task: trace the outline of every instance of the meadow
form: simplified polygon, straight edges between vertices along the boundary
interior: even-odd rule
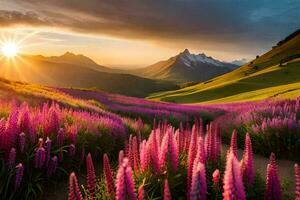
[[[20,98],[12,99],[2,95],[0,106],[0,147],[1,153],[0,192],[3,199],[47,199],[46,192],[53,184],[67,181],[69,176],[69,187],[59,196],[64,199],[179,199],[300,199],[300,182],[298,165],[300,148],[300,98],[287,100],[268,99],[261,101],[215,104],[188,105],[158,102],[112,94],[93,90],[39,87],[22,87],[18,90],[16,85],[20,82],[10,88]],[[295,177],[280,177],[275,158],[295,161]],[[256,172],[254,154],[271,157],[264,174]],[[244,149],[243,157],[238,157],[238,149]],[[229,150],[225,149],[225,144],[230,145]]]

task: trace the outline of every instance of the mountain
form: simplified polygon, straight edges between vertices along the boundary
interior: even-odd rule
[[[217,76],[228,72],[232,70],[237,68],[239,66],[232,64],[228,63],[217,60],[204,54],[200,54],[196,55],[190,53],[188,49],[185,49],[184,51],[177,55],[167,60],[161,61],[147,67],[140,69],[135,70],[131,73],[138,75],[149,78],[156,79],[161,79],[173,81],[178,83],[195,82],[204,81]]]
[[[47,57],[40,55],[35,58],[38,59],[45,61],[57,63],[62,63],[67,64],[78,65],[84,67],[90,68],[98,71],[105,72],[114,72],[116,71],[112,69],[98,64],[90,58],[86,56],[79,54],[75,54],[71,52],[67,52],[60,56],[55,56]]]
[[[280,42],[269,51],[237,69],[231,72],[204,82],[178,90],[152,94],[149,98],[159,100],[186,103],[211,102],[225,102],[242,101],[257,100],[272,97],[290,97],[292,98],[300,96],[300,31],[298,30]]]
[[[235,60],[229,63],[239,66],[241,66],[247,63],[247,59],[243,58],[239,60]]]
[[[122,94],[131,96],[144,97],[151,93],[166,90],[175,89],[178,87],[167,81],[153,80],[132,75],[103,72],[92,68],[93,63],[85,58],[80,61],[86,60],[83,62],[79,63],[75,61],[66,59],[66,61],[62,60],[62,57],[69,58],[74,55],[66,54],[60,58],[54,57],[49,59],[42,56],[31,56],[23,55],[11,61],[3,59],[0,60],[0,76],[7,79],[11,80],[51,86],[66,87],[95,88],[109,92]],[[82,56],[77,58],[83,58]]]

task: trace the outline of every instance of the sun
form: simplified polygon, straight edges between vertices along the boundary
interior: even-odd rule
[[[10,58],[14,58],[18,53],[19,49],[17,45],[18,44],[16,44],[12,42],[7,42],[9,43],[4,43],[2,47],[2,52],[5,57]]]

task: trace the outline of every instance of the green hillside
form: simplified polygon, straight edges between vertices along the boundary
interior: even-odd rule
[[[256,100],[271,97],[294,97],[300,95],[300,35],[298,31],[298,34],[294,34],[293,37],[288,37],[267,53],[257,58],[251,62],[229,73],[199,84],[178,90],[152,94],[152,95],[147,98],[158,100],[182,103],[213,102],[222,102],[239,101]]]

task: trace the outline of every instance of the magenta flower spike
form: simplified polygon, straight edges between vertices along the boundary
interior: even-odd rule
[[[122,165],[124,157],[124,152],[122,149],[119,153],[118,158],[118,162],[119,166]]]
[[[249,133],[246,134],[245,144],[245,148],[243,156],[241,163],[241,169],[243,177],[243,178],[247,184],[252,185],[253,185],[254,181],[254,165],[252,149],[251,139]]]
[[[16,158],[16,150],[15,148],[11,148],[11,150],[10,150],[7,162],[7,167],[11,169],[12,168],[15,166]]]
[[[168,181],[169,180],[165,179],[164,184],[164,191],[163,200],[171,200],[172,199],[169,187]]]
[[[169,138],[169,134],[167,131],[163,137],[159,153],[159,167],[161,171],[165,165],[166,161],[166,157],[168,152]]]
[[[195,126],[193,126],[192,134],[191,137],[189,147],[187,163],[187,199],[191,198],[190,197],[190,191],[189,191],[191,186],[192,174],[194,160],[196,156],[197,144],[197,134],[195,130]]]
[[[200,162],[196,163],[194,163],[192,178],[190,193],[190,199],[193,200],[206,200],[207,193],[206,176],[206,172],[204,164]]]
[[[129,166],[127,166],[125,170],[125,178],[127,194],[129,199],[132,200],[137,200],[136,195],[134,189],[135,191],[135,184],[134,184],[132,168]]]
[[[103,168],[106,185],[106,188],[109,195],[112,196],[114,192],[114,185],[112,171],[110,165],[109,159],[106,153],[105,155],[104,153],[103,158]]]
[[[74,172],[73,171],[70,175],[69,182],[69,189],[68,200],[81,200],[83,199],[82,196],[78,183],[77,178]]]
[[[237,147],[237,132],[234,128],[231,138],[230,151],[232,151],[235,157],[236,155],[236,158],[238,158]]]
[[[23,178],[24,168],[22,163],[20,163],[16,166],[16,170],[15,185],[15,190],[18,190],[20,188],[21,184]]]
[[[171,165],[173,172],[176,172],[178,168],[179,160],[179,153],[178,144],[176,140],[176,138],[175,138],[173,133],[170,133],[169,136],[169,145],[170,151],[169,151],[171,163]]]
[[[160,170],[159,159],[158,153],[159,154],[157,143],[156,136],[157,135],[153,132],[149,138],[149,148],[151,152],[151,158],[152,168],[154,172],[155,173],[159,173]]]
[[[126,195],[125,188],[126,190],[125,179],[125,169],[123,165],[123,161],[121,165],[120,163],[117,173],[116,180],[116,192],[115,199],[118,200],[125,200]]]
[[[246,198],[242,177],[240,168],[239,163],[235,155],[231,151],[227,154],[226,167],[223,182],[223,190],[224,188],[223,196],[223,200],[232,200],[236,199],[241,200],[245,200]]]
[[[26,137],[24,132],[23,132],[19,134],[19,149],[21,153],[23,153],[25,148]]]
[[[135,137],[133,137],[132,142],[132,152],[133,162],[133,166],[135,171],[138,171],[138,167],[139,163],[138,156],[139,156],[138,147],[137,138]]]
[[[295,200],[300,200],[300,170],[298,164],[295,164],[294,168],[295,174],[295,187],[296,185],[295,190]]]
[[[219,169],[216,169],[213,173],[213,175],[212,173],[213,179],[214,187],[217,187],[219,183],[220,179],[220,173]]]
[[[39,147],[36,152],[35,157],[35,168],[41,169],[44,166],[46,158],[46,152],[44,148],[43,147]]]
[[[266,183],[265,199],[268,200],[281,200],[281,189],[279,176],[278,174],[276,162],[274,153],[271,153],[270,159],[270,163],[269,163],[267,168]]]
[[[96,183],[96,178],[93,162],[91,154],[89,153],[86,159],[87,175],[86,179],[87,181],[87,189],[89,193],[92,197],[95,195]]]

